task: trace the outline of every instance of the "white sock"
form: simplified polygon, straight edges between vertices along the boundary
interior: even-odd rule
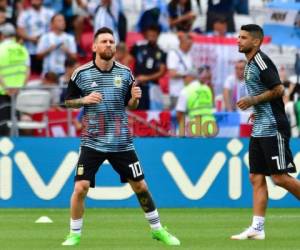
[[[145,213],[145,217],[149,222],[151,229],[156,230],[162,228],[160,221],[160,218],[157,210],[155,209],[154,211],[147,213]]]
[[[265,217],[259,216],[253,216],[252,226],[255,230],[259,231],[263,231],[264,229],[264,227]]]
[[[73,233],[81,234],[81,231],[83,223],[83,219],[81,218],[79,219],[75,219],[77,220],[70,219],[70,232]]]

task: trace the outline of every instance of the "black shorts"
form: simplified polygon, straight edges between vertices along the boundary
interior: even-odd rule
[[[285,136],[281,133],[278,132],[276,136],[268,137],[251,137],[250,140],[249,151],[249,155],[250,173],[267,175],[287,173],[292,173],[296,172],[296,168],[293,159],[292,153],[289,146],[289,137]]]
[[[95,187],[95,176],[99,168],[103,162],[107,159],[114,169],[120,176],[121,182],[125,183],[129,179],[135,181],[139,181],[144,179],[144,174],[136,154],[134,150],[121,152],[103,152],[87,147],[82,146],[80,152],[79,159],[77,164],[75,176],[75,181],[80,180],[90,180],[90,187]]]

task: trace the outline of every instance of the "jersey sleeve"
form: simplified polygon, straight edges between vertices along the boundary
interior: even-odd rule
[[[69,81],[66,93],[66,97],[65,100],[68,100],[80,98],[82,96],[83,96],[81,89],[79,88],[75,82],[71,78],[70,81]]]
[[[275,65],[273,63],[270,59],[266,58],[262,58],[258,60],[257,61],[258,65],[261,71],[260,72],[260,77],[261,81],[268,89],[272,89],[275,86],[281,84],[281,83],[278,72]]]

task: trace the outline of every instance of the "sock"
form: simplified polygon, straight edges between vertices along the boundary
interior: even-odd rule
[[[160,219],[157,209],[155,209],[155,210],[151,212],[145,213],[145,217],[149,222],[151,229],[156,230],[160,229],[161,228],[162,228],[160,221]]]
[[[81,231],[83,223],[83,219],[81,218],[79,219],[75,219],[77,220],[70,219],[70,232],[73,233],[81,234]]]
[[[264,229],[264,227],[265,217],[259,216],[253,216],[252,226],[255,230],[259,231],[263,231]]]

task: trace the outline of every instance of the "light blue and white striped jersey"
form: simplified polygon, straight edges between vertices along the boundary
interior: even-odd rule
[[[115,61],[110,71],[103,71],[99,69],[93,61],[80,67],[74,71],[68,86],[66,99],[74,99],[86,96],[95,91],[101,93],[103,99],[99,104],[84,105],[83,125],[83,129],[81,137],[81,145],[89,147],[102,152],[116,152],[133,150],[134,148],[132,141],[132,137],[129,130],[128,123],[128,119],[125,107],[126,107],[131,97],[131,89],[134,78],[129,68]]]
[[[42,8],[38,11],[32,8],[27,9],[20,13],[20,15],[17,21],[17,26],[25,29],[27,35],[30,36],[40,36],[44,34],[50,30],[50,25],[51,19],[55,13],[52,9],[44,8],[46,7],[40,7]],[[25,45],[28,50],[30,55],[35,55],[36,53],[36,49],[37,45],[31,42],[27,41],[25,41]]]
[[[44,57],[43,62],[43,68],[42,72],[45,73],[50,72],[50,71],[55,73],[59,75],[61,75],[65,73],[65,67],[66,53],[61,49],[61,45],[63,45],[67,48],[68,48],[71,53],[76,53],[77,49],[75,39],[73,35],[64,32],[60,34],[59,35],[53,32],[51,32],[44,34],[40,39],[37,48],[37,53],[39,53],[47,49],[53,45],[55,45],[58,47],[56,49],[52,51]]]
[[[255,116],[253,129],[251,135],[254,137],[264,137],[275,136],[278,131],[283,133],[289,136],[290,131],[288,122],[287,117],[285,113],[283,101],[281,97],[268,102],[260,103],[254,106],[254,116]],[[277,69],[271,60],[267,55],[260,51],[258,51],[255,55],[247,64],[245,68],[245,80],[247,89],[250,96],[254,96],[259,95],[277,85],[281,84]]]

